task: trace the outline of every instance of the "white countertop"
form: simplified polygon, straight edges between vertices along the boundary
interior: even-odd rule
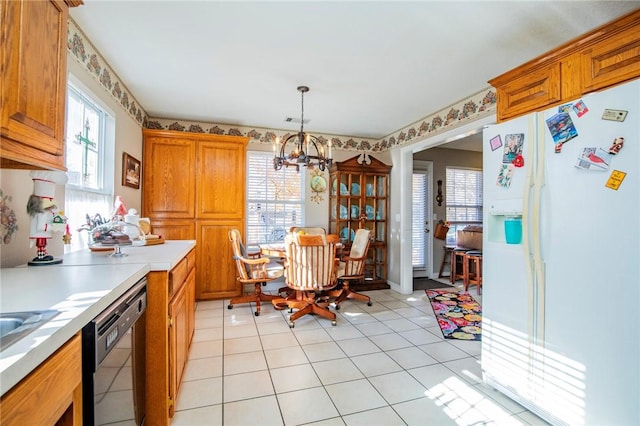
[[[132,286],[150,271],[171,270],[195,245],[195,241],[168,241],[161,245],[123,248],[130,256],[118,258],[109,257],[107,252],[92,252],[86,250],[63,255],[63,264],[52,266],[37,266],[0,269],[0,312],[13,312],[54,309],[62,312],[48,322],[4,350],[0,354],[0,396],[21,380]]]
[[[70,266],[91,265],[113,265],[124,264],[145,263],[149,264],[150,271],[167,271],[172,269],[195,245],[195,240],[170,240],[162,244],[147,246],[122,246],[120,250],[128,255],[124,257],[110,257],[111,251],[92,252],[88,250],[82,250],[66,254],[62,256],[63,261],[62,265]]]

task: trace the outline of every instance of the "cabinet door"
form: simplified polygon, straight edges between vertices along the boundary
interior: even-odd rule
[[[336,221],[336,227],[330,226],[330,232],[334,232],[338,234],[342,243],[349,246],[355,235],[355,231],[360,228],[364,218],[364,206],[362,192],[363,175],[359,173],[340,172],[331,178],[332,182],[330,207],[331,209],[331,219]],[[333,200],[335,200],[337,209],[332,207]]]
[[[196,269],[192,268],[185,282],[186,300],[187,318],[188,322],[187,331],[187,348],[189,348],[191,344],[194,335],[195,327],[195,281]]]
[[[195,221],[192,219],[177,219],[175,220],[151,220],[152,233],[155,235],[160,235],[166,240],[193,240],[196,238],[195,233]]]
[[[189,338],[188,333],[189,325],[187,303],[187,287],[183,285],[179,292],[175,296],[168,305],[170,319],[169,338],[169,346],[170,390],[170,396],[176,401],[179,394],[179,390],[187,360]],[[172,409],[173,411],[176,404],[174,403]],[[174,414],[170,412],[170,417]]]
[[[72,338],[19,383],[2,396],[0,404],[0,409],[3,425],[78,425],[82,424],[82,379],[81,374],[82,368],[81,339],[79,334]]]
[[[64,130],[66,91],[66,46],[68,7],[63,0],[33,1],[3,1],[0,7],[1,36],[1,48],[0,87],[0,97],[2,104],[0,119],[2,142],[1,152],[3,160],[7,160],[47,168],[64,169]]]
[[[170,219],[193,218],[195,211],[195,141],[177,136],[155,136],[151,131],[145,131],[143,162],[143,215],[156,219]]]
[[[518,76],[506,84],[496,87],[499,101],[497,108],[497,114],[500,121],[532,111],[540,110],[553,103],[561,101],[562,97],[561,92],[560,63],[556,63],[524,75]]]
[[[582,79],[584,86],[584,92],[592,91],[635,78],[640,76],[640,28],[634,27],[621,32],[582,52]]]
[[[197,207],[196,218],[201,219],[244,219],[246,178],[245,166],[246,147],[245,142],[208,141],[199,141],[197,153],[197,174],[198,178]]]
[[[241,294],[242,287],[236,279],[236,266],[232,259],[233,253],[228,236],[228,231],[233,228],[243,231],[243,221],[210,221],[198,220],[196,225],[197,233],[196,286],[196,296],[198,300],[209,299],[231,298]]]

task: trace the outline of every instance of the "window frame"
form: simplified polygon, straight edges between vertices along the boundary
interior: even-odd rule
[[[76,77],[73,74],[69,74],[67,85],[67,103],[70,95],[69,90],[76,92],[88,103],[94,108],[101,111],[101,118],[98,143],[99,147],[98,174],[98,188],[93,188],[71,183],[67,183],[66,187],[77,190],[113,196],[114,192],[115,160],[115,120],[116,114]],[[68,107],[65,118],[65,128],[68,129]],[[65,136],[67,144],[69,143],[67,130],[65,130]],[[67,153],[65,149],[65,167],[67,159]],[[110,163],[114,167],[107,167]]]
[[[98,144],[98,165],[97,188],[74,184],[69,182],[65,186],[65,214],[68,218],[70,230],[72,231],[72,237],[70,251],[86,249],[88,244],[86,232],[78,230],[87,224],[86,215],[94,216],[98,212],[106,221],[112,209],[114,196],[115,156],[115,147],[116,115],[93,91],[89,89],[73,74],[69,74],[67,82],[67,103],[70,96],[79,96],[84,102],[100,112],[100,118],[97,146]],[[65,118],[65,128],[70,129],[68,122],[69,118],[68,109]],[[65,129],[65,138],[74,137],[69,135]],[[65,167],[68,160],[65,149]],[[92,207],[81,206],[85,204]]]

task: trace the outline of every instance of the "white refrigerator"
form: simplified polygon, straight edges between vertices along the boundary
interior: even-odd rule
[[[481,362],[484,381],[553,424],[640,425],[640,79],[603,91],[590,94],[565,105],[488,127],[484,130],[483,165],[484,176],[483,291],[483,328]]]

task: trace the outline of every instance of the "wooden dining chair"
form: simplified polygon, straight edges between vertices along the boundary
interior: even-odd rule
[[[365,267],[370,240],[370,235],[371,231],[366,229],[358,229],[355,234],[349,253],[342,256],[339,264],[337,277],[340,288],[330,292],[330,296],[335,298],[334,303],[336,309],[340,309],[340,303],[347,299],[353,299],[367,302],[367,306],[373,306],[370,297],[350,290],[350,283],[354,282],[363,283],[365,278]]]
[[[287,297],[271,301],[275,307],[280,309],[284,306],[288,307],[292,314],[289,319],[289,326],[293,328],[297,319],[308,314],[314,314],[332,320],[332,325],[336,326],[336,314],[330,311],[328,307],[329,303],[325,292],[334,288],[336,284],[338,261],[335,256],[336,252],[336,245],[340,239],[335,234],[321,235],[302,235],[295,233],[289,233],[285,238],[285,281],[288,287],[294,291]]]
[[[261,302],[268,302],[281,297],[278,295],[270,295],[262,292],[262,287],[271,281],[275,280],[283,275],[283,266],[271,261],[268,257],[261,257],[255,254],[248,254],[246,249],[242,241],[239,229],[231,229],[228,234],[232,249],[237,271],[237,279],[241,284],[244,292],[244,284],[253,284],[254,288],[252,293],[232,298],[229,303],[228,309],[232,309],[234,305],[244,303],[256,303],[256,308],[255,315],[259,316],[261,308]]]

